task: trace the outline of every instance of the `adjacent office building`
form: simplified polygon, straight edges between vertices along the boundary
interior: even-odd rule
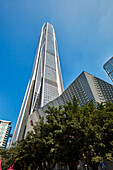
[[[55,32],[52,25],[48,23],[45,23],[42,28],[41,34],[40,35],[35,57],[32,71],[30,79],[28,83],[28,84],[24,98],[20,111],[16,125],[12,139],[12,143],[14,143],[19,140],[23,138],[24,138],[25,133],[26,129],[26,125],[28,118],[28,116],[36,110],[37,110],[56,98],[62,94],[63,90],[63,85],[59,59],[55,34]]]
[[[31,114],[30,116],[29,114],[27,125],[26,133],[30,130],[32,129],[30,121],[32,120],[34,124],[39,121],[39,115],[44,116],[45,116],[45,110],[49,109],[48,108],[48,106],[54,107],[58,107],[61,105],[67,104],[66,103],[67,101],[71,101],[72,102],[74,96],[79,100],[79,104],[80,106],[84,105],[88,102],[93,99],[95,106],[97,106],[97,102],[101,103],[101,102],[105,103],[107,101],[111,101],[113,104],[113,86],[110,84],[88,73],[84,71],[71,83],[71,84],[60,96],[55,99],[39,109]]]
[[[104,65],[103,67],[106,72],[112,81],[113,83],[113,57],[111,57]]]
[[[0,147],[4,148],[5,149],[7,145],[8,139],[10,137],[11,125],[12,122],[10,121],[0,120]]]

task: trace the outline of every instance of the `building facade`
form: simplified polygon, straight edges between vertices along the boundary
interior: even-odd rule
[[[40,35],[35,57],[32,71],[30,79],[28,83],[28,84],[24,98],[20,111],[16,125],[12,139],[11,144],[14,143],[19,140],[23,139],[25,134],[26,128],[26,123],[29,115],[33,112],[37,110],[56,98],[62,94],[63,90],[63,85],[59,59],[55,34],[54,30],[52,25],[48,23],[45,23],[42,28],[41,34]]]
[[[112,81],[113,83],[113,57],[111,57],[103,66],[104,69]]]
[[[10,135],[11,127],[11,123],[13,122],[10,121],[0,120],[0,147],[4,148],[5,149],[7,145],[8,140]]]
[[[55,99],[39,109],[31,114],[28,119],[26,133],[26,135],[28,131],[32,130],[31,123],[30,124],[31,120],[32,120],[34,124],[39,121],[39,115],[46,117],[45,116],[45,110],[49,109],[48,108],[48,106],[54,107],[58,107],[61,105],[65,105],[67,101],[73,102],[72,101],[74,96],[79,100],[79,104],[80,106],[84,105],[91,100],[93,100],[94,103],[96,107],[97,106],[97,102],[102,103],[100,102],[106,103],[104,102],[109,101],[113,103],[113,86],[110,84],[88,73],[84,71],[71,83],[71,84],[60,96]]]

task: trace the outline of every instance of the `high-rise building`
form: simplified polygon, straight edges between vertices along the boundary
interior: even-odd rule
[[[67,101],[72,101],[74,95],[79,101],[80,106],[81,106],[93,99],[95,106],[97,106],[97,102],[103,102],[109,101],[113,102],[113,86],[110,84],[88,73],[83,71],[65,91],[63,93],[63,85],[61,73],[60,68],[59,58],[58,54],[56,41],[55,34],[53,27],[53,26],[48,23],[47,23],[43,25],[39,40],[38,46],[37,48],[31,75],[24,98],[20,111],[12,139],[11,144],[15,142],[24,138],[27,132],[28,131],[32,128],[30,123],[31,121],[36,122],[39,120],[39,115],[44,116],[45,110],[47,110],[48,106],[52,106],[57,107],[61,105],[66,104]]]
[[[0,147],[1,147],[5,149],[6,148],[9,136],[10,136],[11,127],[10,123],[11,125],[11,121],[0,120]]]
[[[33,67],[30,79],[28,83],[28,84],[24,98],[20,111],[16,125],[12,139],[12,143],[13,143],[23,138],[24,138],[28,116],[29,115],[36,110],[37,110],[45,105],[49,102],[53,100],[57,97],[61,95],[63,91],[63,85],[60,67],[58,52],[57,47],[56,39],[54,30],[52,25],[48,23],[45,23],[42,28],[42,29],[39,40],[34,61]]]
[[[111,57],[103,66],[104,69],[112,81],[113,83],[113,57]]]
[[[30,130],[32,129],[31,124],[30,125],[31,120],[32,120],[34,124],[39,121],[39,115],[44,116],[46,115],[44,111],[48,109],[48,106],[54,107],[58,107],[61,105],[65,105],[67,101],[73,102],[72,101],[74,96],[79,100],[79,104],[80,106],[84,105],[88,102],[93,99],[95,106],[97,106],[97,102],[101,103],[101,102],[105,103],[107,101],[111,101],[113,104],[113,85],[110,84],[88,73],[84,71],[69,85],[69,86],[61,95],[52,101],[47,104],[36,111],[34,112],[30,115],[29,116],[27,124],[26,133]]]

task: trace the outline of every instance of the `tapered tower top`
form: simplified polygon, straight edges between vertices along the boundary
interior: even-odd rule
[[[49,102],[53,100],[57,97],[62,94],[63,90],[63,85],[60,67],[58,52],[57,47],[56,39],[54,29],[52,25],[47,22],[43,25],[42,30],[40,36],[39,42],[34,62],[33,73],[33,80],[35,81],[33,98],[32,103],[31,112],[43,106]],[[34,68],[35,66],[35,70]]]

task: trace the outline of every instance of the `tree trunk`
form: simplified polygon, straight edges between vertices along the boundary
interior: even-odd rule
[[[24,169],[22,170],[26,170],[26,163],[24,163]]]
[[[75,164],[75,170],[77,170],[77,164]]]
[[[96,163],[92,164],[91,163],[92,170],[98,170],[98,164]]]
[[[74,162],[70,162],[69,165],[69,170],[75,170]]]
[[[51,170],[51,166],[49,161],[48,163],[47,170]]]

